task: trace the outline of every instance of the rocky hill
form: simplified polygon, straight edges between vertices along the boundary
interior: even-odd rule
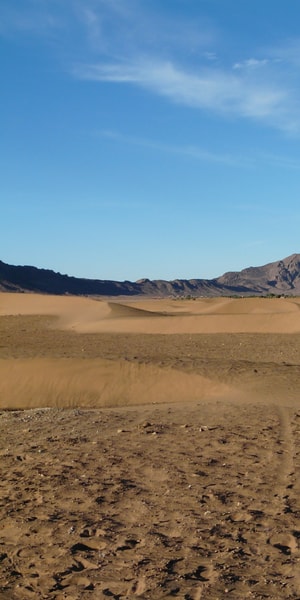
[[[256,294],[261,295],[273,293],[278,294],[287,294],[296,295],[300,294],[300,254],[293,254],[287,258],[258,267],[250,267],[238,272],[229,272],[214,280],[218,282],[221,286],[225,286],[230,288],[241,287],[246,288]]]
[[[121,295],[130,296],[138,295],[163,297],[172,296],[189,296],[193,297],[202,296],[221,296],[236,295],[240,296],[255,295],[300,295],[300,254],[294,254],[284,259],[258,267],[250,267],[238,272],[229,272],[213,280],[201,279],[184,280],[180,279],[171,281],[142,279],[136,282],[124,281],[97,280],[72,277],[55,272],[51,270],[41,269],[31,266],[13,266],[0,261],[0,291],[19,292],[30,292],[56,294],[119,296]]]

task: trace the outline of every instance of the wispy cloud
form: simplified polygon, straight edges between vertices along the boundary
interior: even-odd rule
[[[273,83],[264,83],[251,78],[236,75],[231,71],[223,71],[215,68],[211,69],[204,67],[192,71],[188,71],[179,67],[170,61],[163,61],[145,59],[132,63],[116,63],[77,65],[73,67],[73,75],[82,79],[104,82],[123,83],[131,84],[146,88],[155,93],[168,98],[171,101],[183,105],[229,115],[233,117],[238,116],[265,120],[284,129],[289,123],[286,107],[289,99],[286,91]]]
[[[294,68],[300,66],[300,38],[288,38],[287,40],[281,41],[275,46],[268,48],[268,53],[273,62],[283,66],[283,68]]]
[[[60,14],[54,11],[48,6],[47,2],[41,3],[34,2],[34,0],[29,0],[26,6],[16,8],[13,3],[2,3],[0,7],[0,35],[5,36],[10,36],[16,34],[33,34],[40,37],[45,35],[46,32],[50,32],[61,28],[62,23]]]
[[[151,4],[132,0],[27,0],[26,9],[17,3],[3,3],[0,7],[0,35],[28,32],[47,39],[46,33],[61,30],[62,63],[66,64],[66,57],[74,56],[74,64],[66,68],[75,78],[113,84],[141,87],[175,104],[221,115],[223,118],[252,120],[293,135],[300,135],[300,111],[298,73],[300,62],[300,39],[282,41],[275,47],[259,51],[254,46],[247,56],[229,56],[225,59],[226,35],[221,36],[216,26],[200,12],[194,20],[178,16],[163,7],[159,10],[151,10]]]
[[[130,5],[122,0],[100,0],[101,14],[108,32],[106,55],[97,60],[75,65],[72,71],[74,76],[104,83],[128,84],[141,87],[174,103],[211,112],[234,119],[240,118],[254,120],[289,134],[300,135],[300,110],[295,69],[300,63],[300,40],[291,40],[278,44],[278,48],[269,48],[259,52],[253,47],[250,56],[238,58],[229,64],[222,57],[222,42],[218,35],[217,30],[212,24],[199,19],[197,23],[168,19],[164,19],[163,13],[154,15],[141,9],[141,4],[133,0]],[[91,33],[95,25],[92,21],[89,26]]]
[[[261,160],[270,165],[274,167],[298,171],[300,170],[300,159],[294,157],[272,154],[268,153],[260,154]]]
[[[251,69],[263,67],[267,65],[269,63],[269,59],[259,59],[251,58],[240,62],[238,62],[233,65],[233,69],[242,69],[246,68],[247,69]]]
[[[243,153],[243,156],[230,153],[222,153],[196,145],[186,144],[179,145],[162,143],[158,140],[139,137],[112,130],[95,131],[91,134],[119,144],[126,144],[173,155],[178,155],[203,162],[223,164],[230,167],[235,168],[235,167],[249,169],[263,168],[270,167],[278,169],[297,171],[300,170],[300,159],[291,156],[262,152],[258,149],[255,151]],[[240,204],[237,208],[240,210],[256,210],[261,211],[261,204]]]
[[[248,248],[253,248],[262,246],[266,245],[266,241],[264,240],[253,240],[243,244],[242,247],[247,249]]]
[[[151,3],[147,5],[137,0],[86,0],[76,0],[76,13],[78,21],[85,30],[88,38],[91,42],[93,51],[104,52],[114,58],[133,58],[137,56],[145,56],[158,55],[164,58],[176,55],[189,57],[198,56],[206,56],[206,60],[213,60],[214,50],[213,44],[216,36],[213,25],[203,18],[190,19],[183,15],[180,21],[169,11],[165,12],[163,5],[161,10],[151,10]]]
[[[179,155],[203,162],[217,163],[232,167],[251,167],[253,162],[249,159],[246,159],[226,153],[222,154],[208,150],[199,146],[191,145],[179,145],[162,143],[156,140],[152,140],[123,134],[115,131],[102,131],[97,133],[97,135],[112,141],[141,147],[152,150],[175,155]]]

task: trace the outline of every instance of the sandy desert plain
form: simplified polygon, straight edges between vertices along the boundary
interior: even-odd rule
[[[1,467],[0,600],[37,600],[152,599],[175,598],[188,600],[247,599],[300,599],[300,298],[224,298],[188,300],[117,300],[0,293],[0,381]]]

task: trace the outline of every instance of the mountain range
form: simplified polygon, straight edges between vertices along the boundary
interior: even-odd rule
[[[141,296],[164,297],[197,297],[228,296],[232,295],[243,296],[255,295],[259,296],[272,295],[300,295],[300,254],[293,254],[287,258],[258,267],[249,267],[238,272],[228,272],[219,277],[212,279],[178,279],[170,281],[142,279],[135,282],[78,278],[58,273],[51,270],[43,269],[32,266],[13,266],[0,261],[0,291],[13,292],[30,292],[60,295],[68,294],[72,295],[107,296]]]

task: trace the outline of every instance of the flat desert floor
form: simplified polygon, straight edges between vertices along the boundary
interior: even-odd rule
[[[175,598],[188,600],[249,599],[300,599],[300,298],[165,300],[113,300],[2,293],[0,297],[0,379],[1,467],[0,600],[46,600],[151,599]]]

